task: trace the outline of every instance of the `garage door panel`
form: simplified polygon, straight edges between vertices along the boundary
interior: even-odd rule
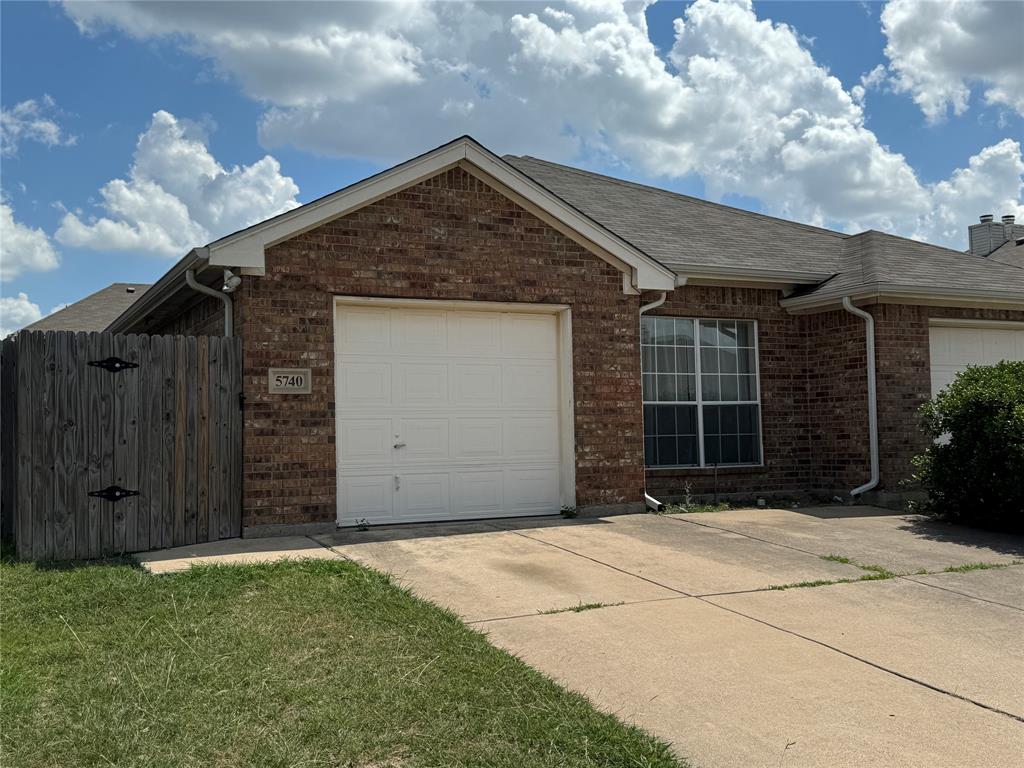
[[[396,493],[399,517],[406,519],[444,517],[450,515],[449,473],[404,473],[399,476],[398,488]]]
[[[458,460],[481,459],[501,459],[503,454],[502,435],[502,419],[493,417],[455,417],[454,422],[454,458]]]
[[[338,423],[339,459],[344,464],[390,464],[393,449],[392,420],[385,418],[370,419],[360,418],[341,418]]]
[[[1010,330],[994,329],[987,332],[983,339],[983,351],[984,359],[993,361],[1014,359],[1017,353],[1017,338],[1018,334]]]
[[[394,388],[393,402],[396,407],[409,406],[429,406],[438,407],[446,405],[449,400],[448,365],[444,363],[416,362],[394,363]]]
[[[347,517],[353,521],[363,519],[376,521],[394,518],[394,475],[379,473],[346,478],[341,484],[341,503]]]
[[[347,353],[385,353],[390,347],[390,310],[365,308],[353,309],[339,308],[338,312],[336,350],[343,350]]]
[[[369,362],[345,360],[339,360],[336,364],[336,374],[338,381],[338,408],[343,409],[385,405],[391,403],[391,377],[392,367],[390,362]]]
[[[501,346],[501,315],[494,313],[472,312],[448,312],[447,316],[448,320],[448,349],[453,356],[491,357],[496,355]]]
[[[556,409],[558,404],[557,391],[557,367],[553,361],[549,363],[504,363],[503,368],[503,376],[506,386],[503,393],[502,403],[505,407],[543,409]]]
[[[466,517],[484,517],[501,514],[504,509],[504,472],[500,470],[470,471],[456,471],[452,473],[452,500],[453,512]]]
[[[559,508],[559,481],[557,468],[540,467],[534,468],[524,468],[510,467],[505,469],[506,508],[516,511],[550,510]]]
[[[512,314],[503,314],[501,318],[501,356],[526,357],[533,359],[555,359],[557,350],[556,318],[550,315]]]
[[[509,417],[505,421],[503,455],[507,460],[528,459],[533,461],[542,460],[557,461],[559,452],[558,423],[556,414],[535,416]]]
[[[502,366],[498,363],[460,363],[452,364],[451,385],[452,394],[450,403],[454,406],[469,408],[493,408],[501,405],[502,387]]]
[[[404,310],[392,310],[390,351],[398,355],[405,354],[420,355],[446,353],[448,346],[446,320],[444,314],[436,311]]]

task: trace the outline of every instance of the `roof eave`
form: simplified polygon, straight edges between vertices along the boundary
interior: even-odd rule
[[[207,262],[204,248],[193,248],[155,283],[140,296],[133,304],[110,323],[105,330],[112,333],[120,333],[127,332],[149,314],[156,310],[168,298],[184,286],[184,274],[189,269],[204,266]]]
[[[793,314],[824,311],[840,307],[843,296],[849,296],[853,301],[868,302],[914,304],[979,308],[995,308],[1024,310],[1024,291],[1004,290],[981,290],[972,288],[934,287],[882,282],[874,282],[836,289],[781,300],[779,304]]]

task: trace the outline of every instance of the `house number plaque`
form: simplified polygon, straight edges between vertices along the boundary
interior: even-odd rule
[[[268,386],[270,394],[311,394],[311,370],[307,368],[302,369],[296,368],[271,368],[268,372]]]

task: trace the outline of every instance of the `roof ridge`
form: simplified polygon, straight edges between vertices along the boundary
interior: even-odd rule
[[[695,196],[680,193],[654,186],[626,180],[620,178],[546,160],[528,155],[505,155],[501,158],[506,161],[510,158],[531,161],[559,168],[578,175],[596,177],[617,184],[646,190],[675,198],[679,198],[702,205],[726,210],[759,219],[765,219],[841,239],[850,238],[849,234],[826,228],[794,221],[703,199]]]

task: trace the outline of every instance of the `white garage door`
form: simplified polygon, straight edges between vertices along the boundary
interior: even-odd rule
[[[931,382],[933,395],[952,382],[956,374],[970,365],[989,365],[1003,360],[1024,361],[1024,328],[969,326],[958,327],[932,326],[930,332]]]
[[[559,332],[556,314],[456,310],[425,307],[371,307],[341,304],[336,308],[336,397],[339,524],[406,522],[558,513],[560,505]]]

